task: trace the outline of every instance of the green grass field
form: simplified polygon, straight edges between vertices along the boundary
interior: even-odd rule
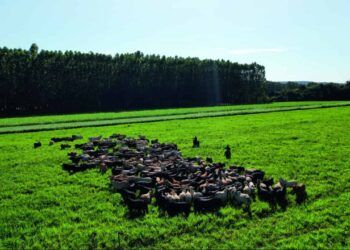
[[[224,248],[228,249],[265,248],[297,248],[350,249],[350,106],[328,108],[216,117],[125,124],[112,126],[92,127],[0,135],[0,248],[133,248],[178,248]],[[252,219],[242,211],[228,206],[220,210],[220,215],[191,213],[187,219],[180,216],[171,218],[159,216],[156,206],[151,206],[150,212],[144,218],[128,219],[126,215],[127,209],[121,203],[121,195],[109,191],[109,172],[101,174],[97,169],[71,175],[61,169],[61,164],[67,160],[67,151],[60,151],[59,145],[47,146],[51,137],[81,134],[85,138],[98,135],[108,136],[114,133],[120,133],[132,136],[145,135],[151,139],[157,138],[163,142],[173,142],[178,144],[184,156],[211,156],[216,161],[226,162],[223,154],[225,145],[230,143],[233,153],[232,163],[264,170],[270,176],[297,180],[306,184],[309,198],[305,205],[297,206],[291,195],[288,210],[271,213],[267,203],[257,202],[252,203]],[[51,120],[46,117],[33,118],[21,118],[1,119],[0,124],[9,126],[28,123],[44,123]],[[88,114],[74,118],[70,116],[55,116],[56,121],[71,122],[75,119],[93,119],[94,115]],[[192,138],[196,135],[201,140],[201,148],[192,149]],[[37,140],[43,141],[43,146],[35,151],[32,144]],[[152,116],[169,111],[142,111]],[[288,108],[308,104],[302,103],[284,103]],[[206,112],[212,112],[225,107],[203,108]],[[265,109],[266,105],[250,105],[256,109]],[[130,117],[124,112],[125,118],[131,118],[136,112],[130,112]],[[329,105],[326,101],[316,105]]]
[[[49,124],[52,123],[61,123],[91,121],[124,118],[136,118],[150,116],[154,116],[188,114],[207,112],[209,112],[239,110],[244,110],[268,108],[290,107],[301,106],[340,104],[348,104],[348,101],[332,101],[330,102],[314,101],[308,102],[285,102],[265,104],[234,105],[226,106],[205,107],[187,108],[165,109],[145,110],[139,111],[119,112],[97,113],[78,114],[60,115],[37,116],[14,118],[6,118],[0,119],[0,127],[27,125]]]
[[[288,102],[264,104],[220,106],[210,107],[188,108],[152,110],[112,113],[101,113],[89,114],[69,115],[63,116],[61,115],[25,117],[19,118],[8,118],[0,119],[0,134],[16,133],[23,132],[32,132],[62,129],[90,127],[114,125],[163,121],[186,119],[194,119],[208,117],[215,117],[252,114],[283,111],[300,110],[331,107],[350,106],[350,101],[333,101],[331,102]]]

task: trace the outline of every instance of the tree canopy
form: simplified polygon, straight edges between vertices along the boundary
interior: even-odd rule
[[[0,110],[2,115],[14,115],[40,113],[56,113],[110,111],[145,108],[154,108],[188,106],[200,106],[230,103],[253,103],[265,101],[265,71],[264,67],[255,63],[249,64],[240,64],[222,60],[201,60],[197,58],[169,57],[154,55],[145,55],[138,51],[134,53],[118,54],[114,56],[95,53],[83,53],[74,51],[55,51],[39,50],[37,45],[33,44],[29,50],[0,48]]]
[[[95,53],[83,53],[75,51],[55,51],[39,50],[38,45],[34,44],[28,50],[0,48],[0,115],[5,116],[31,114],[112,111],[136,109],[233,104],[256,103],[270,101],[325,100],[343,100],[350,99],[350,80],[345,84],[337,84],[333,83],[321,84],[316,83],[302,84],[295,82],[280,83],[276,82],[265,82],[265,68],[257,63],[247,64],[240,64],[225,60],[202,60],[198,58],[168,57],[156,55],[145,55],[141,52],[110,55]]]
[[[312,82],[305,84],[301,84],[297,82],[289,82],[285,83],[275,82],[267,82],[267,94],[270,101],[290,101],[325,100],[350,100],[350,84],[349,80],[346,84],[328,83],[318,83]]]

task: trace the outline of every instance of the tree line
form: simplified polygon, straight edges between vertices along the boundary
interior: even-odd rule
[[[297,82],[289,82],[285,83],[275,82],[269,82],[269,80],[266,84],[266,94],[270,101],[301,101],[322,100],[326,101],[331,100],[350,100],[350,81],[348,81],[344,84],[334,83],[320,83],[310,82],[306,84],[302,84]]]
[[[255,63],[249,64],[239,64],[224,60],[201,60],[197,58],[169,57],[154,55],[145,55],[140,52],[111,55],[95,53],[85,53],[69,51],[54,51],[40,50],[34,43],[29,50],[0,48],[0,116],[60,113],[109,111],[154,108],[219,105],[224,104],[240,104],[276,101],[327,100],[350,100],[350,81],[345,84],[328,83],[324,84],[315,83],[301,84],[297,82],[279,83],[265,81],[265,68]]]
[[[145,55],[140,52],[111,55],[95,53],[85,53],[69,51],[55,51],[39,50],[37,45],[33,44],[29,50],[0,48],[0,110],[2,116],[30,114],[112,111],[146,108],[156,108],[213,105],[235,103],[254,103],[266,101],[265,90],[265,68],[255,63],[249,64],[239,64],[224,60],[201,60],[197,58],[169,57],[154,55]]]

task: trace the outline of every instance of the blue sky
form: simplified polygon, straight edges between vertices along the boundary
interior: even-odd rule
[[[258,62],[266,67],[266,79],[271,80],[303,80],[345,82],[350,79],[350,0],[219,0],[213,1],[203,0],[76,0],[0,0],[0,46],[28,49],[34,41],[41,49],[90,51],[113,54],[118,53],[140,51],[147,53],[166,55],[192,56],[202,58],[221,58],[242,63]]]

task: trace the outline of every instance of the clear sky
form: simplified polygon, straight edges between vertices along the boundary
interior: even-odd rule
[[[266,67],[266,79],[271,80],[303,80],[345,82],[350,79],[350,0],[188,0],[16,0],[0,0],[0,46],[28,49],[34,41],[41,49],[54,50],[69,50],[90,51],[110,54],[140,51],[147,53],[166,55],[192,56],[202,58],[221,58],[242,63],[258,62]]]

